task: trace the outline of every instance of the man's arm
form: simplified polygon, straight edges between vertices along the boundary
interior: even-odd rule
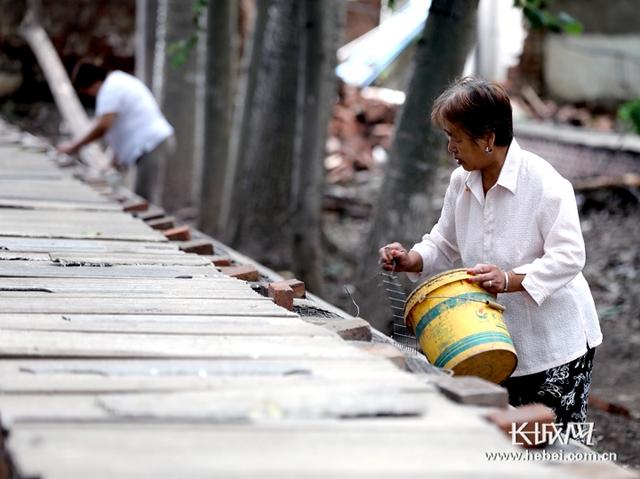
[[[96,118],[91,128],[87,133],[75,140],[63,143],[57,146],[58,151],[67,154],[72,154],[76,153],[84,146],[98,139],[102,138],[111,127],[116,117],[117,113],[107,113]]]

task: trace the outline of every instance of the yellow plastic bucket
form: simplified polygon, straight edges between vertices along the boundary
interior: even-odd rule
[[[478,376],[495,383],[501,383],[516,369],[517,357],[510,335],[502,318],[504,307],[495,302],[495,296],[485,290],[476,283],[470,283],[466,281],[470,277],[464,269],[455,269],[436,275],[415,289],[407,299],[404,310],[405,325],[414,332],[422,349],[430,363],[438,367],[452,370],[455,375],[469,375]]]

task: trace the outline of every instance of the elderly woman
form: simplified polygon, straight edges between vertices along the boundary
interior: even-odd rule
[[[499,301],[506,305],[505,320],[518,355],[518,367],[504,385],[508,390],[511,404],[516,405],[538,402],[552,407],[559,423],[585,422],[593,357],[602,337],[593,299],[582,271],[585,261],[585,249],[572,185],[543,159],[522,149],[513,137],[511,105],[507,93],[498,84],[475,78],[465,78],[456,82],[435,101],[431,120],[446,133],[449,151],[459,166],[452,174],[439,221],[409,252],[400,243],[391,243],[380,249],[380,262],[385,270],[406,271],[413,280],[461,265],[469,268],[470,281],[499,296]]]

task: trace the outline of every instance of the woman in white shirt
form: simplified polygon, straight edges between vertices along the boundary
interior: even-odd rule
[[[585,251],[574,193],[571,184],[543,159],[520,148],[513,136],[511,105],[507,93],[497,84],[480,79],[467,77],[456,82],[435,101],[431,120],[445,131],[448,139],[448,150],[460,167],[452,173],[440,218],[432,230],[408,251],[400,243],[391,243],[380,249],[380,261],[384,269],[408,272],[413,281],[461,265],[473,276],[470,280],[497,295],[506,308],[505,319],[518,355],[518,367],[505,383],[512,405],[540,402],[553,408],[560,423],[585,422],[594,350],[603,340],[590,288],[581,272],[585,261]]]

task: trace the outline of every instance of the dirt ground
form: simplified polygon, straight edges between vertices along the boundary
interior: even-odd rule
[[[582,205],[581,222],[587,250],[587,263],[584,273],[592,288],[604,335],[604,342],[597,350],[593,375],[592,394],[603,402],[610,403],[623,414],[609,413],[591,404],[589,411],[589,420],[595,423],[596,450],[601,451],[617,452],[619,464],[640,470],[640,320],[640,251],[638,247],[640,235],[640,206],[637,199],[614,192],[598,192],[594,194],[578,196],[578,202]],[[345,292],[353,272],[358,251],[368,222],[366,218],[354,218],[327,211],[325,215],[325,234],[329,245],[325,272],[329,287],[328,300],[354,314],[355,308]],[[361,171],[353,183],[345,186],[345,195],[361,201],[371,200],[381,181],[379,175]],[[452,165],[443,166],[438,185],[439,195],[443,196]]]
[[[581,218],[587,249],[587,264],[585,268],[585,275],[591,286],[599,314],[604,337],[603,343],[597,350],[593,373],[592,394],[627,409],[631,417],[608,413],[594,407],[590,408],[590,420],[595,422],[598,449],[618,452],[618,462],[640,469],[640,342],[640,251],[638,240],[640,236],[640,208],[637,204],[624,213],[612,214],[608,210],[585,212]]]

